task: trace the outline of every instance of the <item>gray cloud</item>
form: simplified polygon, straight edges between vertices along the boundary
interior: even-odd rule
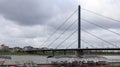
[[[34,2],[36,1],[31,0],[27,1],[29,0],[14,0],[8,1],[10,0],[5,0],[2,2],[0,2],[0,10],[1,8],[0,12],[4,17],[10,20],[15,21],[19,24],[23,25],[27,25],[42,24],[46,20],[50,19],[51,15],[50,14],[48,15],[45,10],[40,9],[40,11],[36,4],[38,1]]]
[[[67,12],[72,8],[68,7],[73,3],[69,1],[68,2],[66,5],[67,0],[65,3],[59,0],[59,1],[54,0],[50,1],[46,0],[10,0],[12,1],[8,0],[3,0],[1,1],[0,2],[0,14],[1,14],[6,18],[10,20],[14,21],[18,24],[23,25],[32,25],[43,24],[47,22],[49,22],[49,20],[57,15],[58,15],[63,12]]]

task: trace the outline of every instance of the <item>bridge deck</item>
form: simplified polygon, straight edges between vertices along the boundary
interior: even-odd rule
[[[77,51],[84,50],[82,51],[87,50],[120,50],[120,48],[82,48],[80,49],[44,49],[32,50],[25,50],[28,51]]]

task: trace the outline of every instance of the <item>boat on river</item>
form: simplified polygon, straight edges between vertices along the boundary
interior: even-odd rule
[[[41,64],[38,66],[43,67],[108,67],[110,66],[106,63],[108,62],[104,60],[108,58],[97,56],[82,56],[78,57],[64,56],[53,56],[55,57],[51,56],[48,56],[48,60],[50,58],[54,59],[53,58],[57,60],[55,61],[51,61],[49,64],[49,62],[46,64]]]
[[[14,64],[8,64],[10,65],[1,64],[0,67],[110,67],[107,62],[107,60],[106,62],[107,58],[100,56],[81,56],[77,57],[73,56],[48,56],[46,62],[47,63],[40,64],[42,63],[38,64],[37,64],[33,62],[27,62],[23,64],[16,64],[18,63]],[[7,59],[12,59],[10,57],[8,58],[7,56]]]

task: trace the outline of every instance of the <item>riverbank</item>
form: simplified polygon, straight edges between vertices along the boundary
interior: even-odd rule
[[[35,55],[48,56],[52,55],[52,52],[44,52],[46,53],[41,52],[33,53],[29,53],[21,51],[14,52],[6,51],[0,51],[0,55]],[[120,56],[120,54],[83,54],[86,55],[90,55],[103,56]],[[54,54],[55,56],[64,55],[64,53],[62,52],[55,52]],[[70,53],[67,53],[67,55],[74,55],[76,54],[72,52],[68,52]]]
[[[33,55],[33,54],[31,54],[23,52],[12,52],[4,51],[0,51],[0,55]],[[37,54],[34,54],[34,56],[35,55]]]
[[[52,52],[44,52],[46,53],[41,52],[33,53],[29,53],[21,51],[14,52],[6,51],[0,51],[0,55],[38,55],[47,56],[52,55]],[[63,55],[63,53],[61,52],[56,52],[55,55],[60,56],[58,55]],[[68,55],[76,55],[73,53],[68,53]]]

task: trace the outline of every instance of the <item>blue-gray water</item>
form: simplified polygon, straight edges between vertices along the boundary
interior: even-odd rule
[[[100,61],[98,60],[102,61],[106,60],[110,62],[120,62],[120,56],[103,56],[107,58],[108,59],[100,58],[102,59],[92,58],[88,58],[82,59],[74,58],[68,59],[70,58],[60,58],[62,59],[55,58],[47,59],[47,57],[45,56],[10,56],[13,58],[11,60],[7,60],[6,58],[5,63],[6,64],[16,64],[16,63],[18,64],[22,64],[28,62],[33,62],[38,64],[43,63],[50,63],[52,61],[58,61],[62,60],[60,61],[64,60],[62,61],[69,60],[69,61],[76,60],[89,60]],[[0,60],[2,60],[1,58]],[[49,61],[48,62],[48,60],[49,60]]]

